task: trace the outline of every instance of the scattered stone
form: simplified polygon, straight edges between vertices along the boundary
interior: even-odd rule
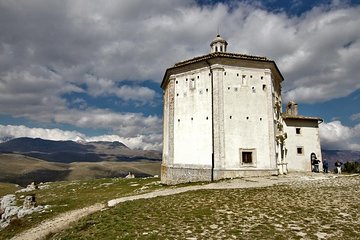
[[[213,224],[209,226],[211,229],[217,229],[218,227],[218,225],[214,224]]]
[[[18,193],[22,192],[26,192],[33,191],[39,189],[38,185],[36,184],[34,183],[36,182],[33,182],[25,188],[20,190],[16,191]]]
[[[103,183],[98,186],[102,187],[107,187],[113,184],[114,183]]]
[[[10,194],[5,196],[1,199],[0,214],[1,212],[0,225],[0,229],[7,227],[10,223],[12,219],[21,218],[34,212],[39,212],[43,210],[45,208],[42,206],[36,206],[36,201],[35,194],[33,194],[26,196],[25,197],[23,204],[23,206],[21,207],[16,206],[16,197],[14,194]]]
[[[23,209],[30,209],[36,207],[36,199],[35,194],[30,194],[32,195],[27,195],[24,200],[23,205]]]

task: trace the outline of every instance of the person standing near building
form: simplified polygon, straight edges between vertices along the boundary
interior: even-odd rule
[[[329,164],[326,158],[325,160],[324,158],[323,163],[323,171],[324,173],[328,173],[328,169],[329,165],[328,167]]]
[[[319,165],[321,161],[320,160],[316,158],[314,161],[314,172],[319,173]]]
[[[343,163],[338,160],[335,162],[335,165],[337,169],[337,174],[341,174],[341,167]]]

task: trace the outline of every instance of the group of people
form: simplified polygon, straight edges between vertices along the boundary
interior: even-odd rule
[[[319,167],[321,161],[316,157],[315,153],[312,153],[311,156],[311,158],[312,172],[316,172],[318,173],[320,172]],[[322,163],[323,165],[323,171],[324,173],[328,173],[329,171],[329,164],[328,160],[324,159]],[[337,160],[335,163],[336,170],[338,174],[341,174],[341,168],[343,164],[341,161]]]

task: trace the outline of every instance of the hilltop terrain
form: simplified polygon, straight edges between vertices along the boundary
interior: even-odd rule
[[[2,166],[0,169],[0,182],[6,182],[15,183],[24,186],[32,182],[42,182],[68,180],[85,179],[109,177],[123,177],[132,172],[139,177],[158,175],[160,173],[161,153],[156,151],[135,150],[131,149],[119,142],[94,142],[84,143],[69,141],[55,141],[39,139],[23,138],[16,138],[0,144],[0,163]]]
[[[8,239],[16,234],[16,239],[34,239],[42,236],[48,239],[212,239],[356,239],[360,233],[360,200],[359,175],[327,175],[311,173],[305,175],[291,174],[286,176],[236,179],[206,184],[202,183],[169,187],[160,185],[157,179],[104,179],[84,181],[50,183],[35,191],[40,205],[52,205],[50,210],[17,220],[4,231],[0,231],[0,238]]]

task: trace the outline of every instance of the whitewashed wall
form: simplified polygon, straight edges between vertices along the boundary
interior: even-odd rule
[[[176,75],[175,76],[175,98],[174,121],[174,164],[211,167],[212,155],[212,138],[211,93],[211,76],[209,76],[210,71],[209,68],[198,69],[198,70]]]
[[[311,120],[292,119],[288,119],[284,121],[286,122],[285,130],[288,136],[285,142],[285,146],[287,150],[286,159],[287,163],[288,163],[287,167],[289,171],[311,171],[311,167],[310,156],[313,151],[318,159],[322,160],[321,149],[319,137],[319,132],[318,125],[316,120],[310,121]],[[297,147],[303,147],[303,154],[297,154]],[[300,128],[300,134],[296,134],[296,128]]]
[[[224,70],[223,83],[224,95],[224,115],[225,137],[225,156],[226,160],[224,168],[231,169],[250,166],[240,166],[240,148],[247,149],[255,149],[254,163],[253,168],[271,168],[271,156],[274,156],[275,152],[270,152],[271,146],[274,146],[274,138],[270,136],[270,131],[274,132],[273,123],[273,118],[271,98],[272,92],[271,76],[266,74],[264,69],[255,69],[226,66]],[[272,161],[276,161],[273,157]]]

